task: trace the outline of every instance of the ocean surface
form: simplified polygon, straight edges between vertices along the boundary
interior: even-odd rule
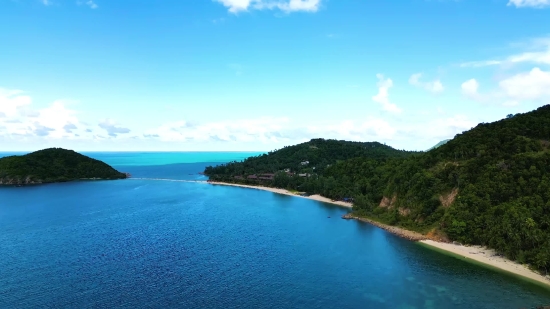
[[[537,305],[550,304],[550,290],[512,276],[463,261],[402,239],[365,223],[340,219],[347,209],[310,200],[257,190],[187,182],[180,180],[206,180],[199,173],[208,165],[237,160],[257,153],[87,153],[92,157],[102,160],[135,177],[173,180],[132,179],[112,181],[79,182],[15,188],[0,188],[0,308],[329,308],[515,308],[533,308]]]

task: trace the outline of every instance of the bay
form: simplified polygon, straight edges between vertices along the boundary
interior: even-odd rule
[[[527,308],[550,303],[550,290],[512,276],[462,261],[399,238],[380,229],[364,223],[339,219],[350,210],[332,205],[263,191],[186,182],[140,179],[128,179],[119,181],[80,182],[0,189],[0,308],[135,308],[139,307],[158,308],[170,307],[193,308]],[[199,173],[208,165],[242,159],[251,153],[87,153],[135,177],[180,180],[206,180]]]

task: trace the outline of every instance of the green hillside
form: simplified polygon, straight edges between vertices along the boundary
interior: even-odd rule
[[[312,139],[311,141],[297,145],[287,147],[258,156],[248,158],[242,162],[232,162],[214,167],[207,167],[205,172],[212,180],[225,181],[239,181],[240,176],[246,179],[251,175],[274,174],[275,178],[286,178],[291,173],[296,174],[296,180],[300,180],[299,174],[306,174],[320,176],[330,166],[339,162],[358,157],[370,158],[378,160],[383,160],[390,157],[396,157],[403,158],[415,154],[415,152],[408,152],[394,149],[390,147],[377,142],[367,143],[331,140],[319,139]]]
[[[319,173],[304,177],[279,173],[272,179],[255,180],[234,178],[238,172],[245,176],[252,173],[266,172],[265,168],[257,168],[262,164],[232,163],[231,168],[221,167],[207,169],[207,174],[213,179],[237,182],[256,182],[265,185],[321,194],[334,199],[354,198],[354,213],[387,223],[404,227],[431,235],[470,244],[486,245],[517,261],[530,264],[544,272],[550,268],[550,106],[546,105],[532,112],[517,115],[492,123],[483,123],[433,150],[421,153],[408,153],[390,149],[377,155],[361,154],[339,159],[328,153],[324,160],[336,162]],[[291,156],[299,160],[307,159],[291,151],[298,148],[288,147],[284,155],[278,151],[270,154],[272,157]],[[253,162],[267,162],[267,157],[255,158]]]
[[[21,156],[13,156],[0,158],[0,185],[14,185],[44,183],[61,182],[85,179],[121,179],[126,178],[126,174],[117,171],[105,163],[88,157],[72,151],[59,148],[51,148],[38,151]]]

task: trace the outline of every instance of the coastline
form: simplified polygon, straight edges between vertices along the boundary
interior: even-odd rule
[[[384,224],[367,218],[355,216],[351,214],[347,214],[341,217],[344,219],[353,219],[376,226],[402,238],[417,242],[421,245],[433,250],[463,258],[467,261],[480,263],[487,267],[513,274],[531,282],[541,284],[550,289],[550,278],[544,276],[520,264],[501,256],[497,256],[494,250],[479,246],[469,246],[433,240],[423,234],[398,227]],[[267,191],[280,194],[299,197],[332,204],[351,209],[354,204],[341,201],[332,201],[331,199],[318,195],[304,196],[298,195],[287,190],[269,187],[246,185],[220,182],[207,181],[208,184],[238,187]]]
[[[420,233],[408,230],[402,228],[381,223],[367,218],[354,216],[353,214],[347,214],[341,217],[344,219],[354,219],[359,221],[368,223],[372,225],[376,226],[402,238],[412,241],[420,241],[428,239],[428,237]]]
[[[462,258],[467,261],[480,263],[491,268],[510,273],[532,282],[542,284],[547,288],[550,288],[550,278],[544,276],[534,271],[523,265],[496,254],[495,250],[484,247],[475,245],[470,246],[451,243],[438,242],[428,239],[418,241],[420,244],[431,249],[435,249],[437,251],[443,251]]]
[[[321,202],[329,203],[335,205],[352,209],[353,204],[348,202],[338,201],[334,201],[328,198],[324,197],[320,195],[302,196],[289,191],[285,189],[281,189],[269,187],[257,186],[237,184],[221,182],[207,181],[207,183],[214,185],[230,186],[261,190],[286,195],[309,199]]]

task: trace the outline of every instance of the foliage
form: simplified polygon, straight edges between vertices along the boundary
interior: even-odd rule
[[[511,115],[498,122],[480,124],[471,130],[458,135],[443,145],[424,153],[415,153],[399,151],[377,143],[354,143],[341,141],[313,140],[307,143],[289,147],[265,155],[206,169],[205,173],[213,180],[235,182],[256,183],[319,194],[335,199],[350,197],[354,199],[354,212],[385,222],[425,232],[435,229],[447,235],[451,240],[488,246],[512,259],[529,264],[546,272],[550,267],[550,104],[530,113]],[[247,180],[248,174],[276,173],[272,180]],[[310,177],[300,177],[297,173],[311,173]],[[304,159],[311,162],[306,166],[299,165]],[[282,171],[289,167],[294,176]]]
[[[216,175],[223,176],[229,176],[246,175],[264,173],[275,173],[280,171],[289,170],[298,173],[311,173],[320,174],[329,166],[338,162],[357,157],[367,157],[375,159],[382,159],[390,156],[403,157],[413,153],[396,150],[390,147],[376,142],[370,143],[366,143],[318,139],[312,139],[311,141],[293,146],[287,146],[282,149],[270,152],[259,156],[247,158],[242,162],[232,162],[214,167],[207,167],[204,173],[216,178]]]
[[[4,184],[10,180],[15,180],[15,183],[24,183],[26,178],[31,181],[44,183],[69,181],[83,179],[119,179],[126,178],[126,175],[117,171],[105,163],[88,157],[72,151],[59,148],[51,148],[38,151],[21,156],[13,156],[5,157],[0,159],[0,180],[4,179]]]

